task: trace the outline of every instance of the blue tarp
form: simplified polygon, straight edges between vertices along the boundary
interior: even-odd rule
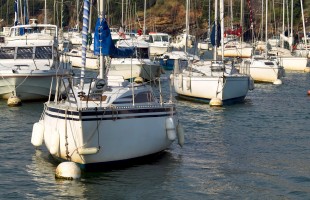
[[[101,55],[105,56],[109,56],[113,58],[123,58],[130,57],[133,55],[134,51],[134,47],[130,48],[122,48],[120,49],[116,48],[112,40],[110,30],[107,23],[105,19],[102,19],[98,18],[96,24],[95,28],[94,41],[94,54],[96,55],[100,55],[100,47],[102,47],[101,51]]]

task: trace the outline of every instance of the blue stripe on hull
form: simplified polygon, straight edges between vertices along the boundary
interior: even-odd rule
[[[65,114],[65,110],[57,109],[48,107],[47,110],[56,114],[54,114],[46,112],[44,113],[48,116],[60,119],[64,119],[76,121],[87,121],[108,120],[126,119],[135,118],[147,118],[158,117],[171,116],[171,114],[176,115],[175,108],[174,106],[172,112],[170,108],[160,108],[154,109],[150,108],[144,109],[122,110],[108,111],[80,111],[82,112],[74,111],[68,111],[67,113],[67,117],[56,115],[59,114]],[[144,113],[146,115],[135,116],[137,115],[127,116],[121,116],[123,115],[138,114],[142,114]],[[147,113],[152,113],[154,114],[149,114]],[[164,112],[166,113],[161,113]]]

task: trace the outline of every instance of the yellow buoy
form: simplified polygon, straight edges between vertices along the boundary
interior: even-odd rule
[[[305,72],[310,72],[310,67],[306,67],[304,71]]]
[[[209,105],[215,107],[219,107],[223,106],[223,103],[221,99],[217,98],[212,98],[209,103]]]
[[[8,98],[7,105],[10,106],[20,106],[21,104],[21,99],[19,97],[15,96],[12,96]]]
[[[276,80],[272,83],[275,85],[281,85],[282,83],[283,82],[279,79]]]
[[[135,83],[141,83],[139,84],[143,83],[143,78],[141,77],[136,77],[134,80]]]
[[[60,179],[70,180],[79,179],[81,176],[81,170],[79,166],[76,163],[72,162],[62,162],[57,166],[55,174],[55,178]]]

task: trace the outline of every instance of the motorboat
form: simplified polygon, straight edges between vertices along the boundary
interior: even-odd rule
[[[3,99],[18,98],[18,101],[37,100],[47,99],[50,94],[54,94],[56,89],[55,85],[56,83],[55,78],[58,77],[67,76],[71,74],[71,64],[65,60],[60,58],[58,50],[58,42],[57,37],[58,33],[58,29],[56,25],[31,23],[27,25],[19,25],[11,27],[9,35],[5,37],[5,41],[0,45],[0,72],[1,76],[0,85],[0,97]]]
[[[150,56],[160,56],[166,52],[169,51],[170,47],[170,35],[166,33],[152,32],[150,32],[149,35],[147,42],[149,43],[150,50]]]

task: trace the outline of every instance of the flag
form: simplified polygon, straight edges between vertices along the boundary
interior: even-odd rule
[[[118,34],[121,38],[126,39],[126,35],[125,35],[123,27],[120,27]]]

